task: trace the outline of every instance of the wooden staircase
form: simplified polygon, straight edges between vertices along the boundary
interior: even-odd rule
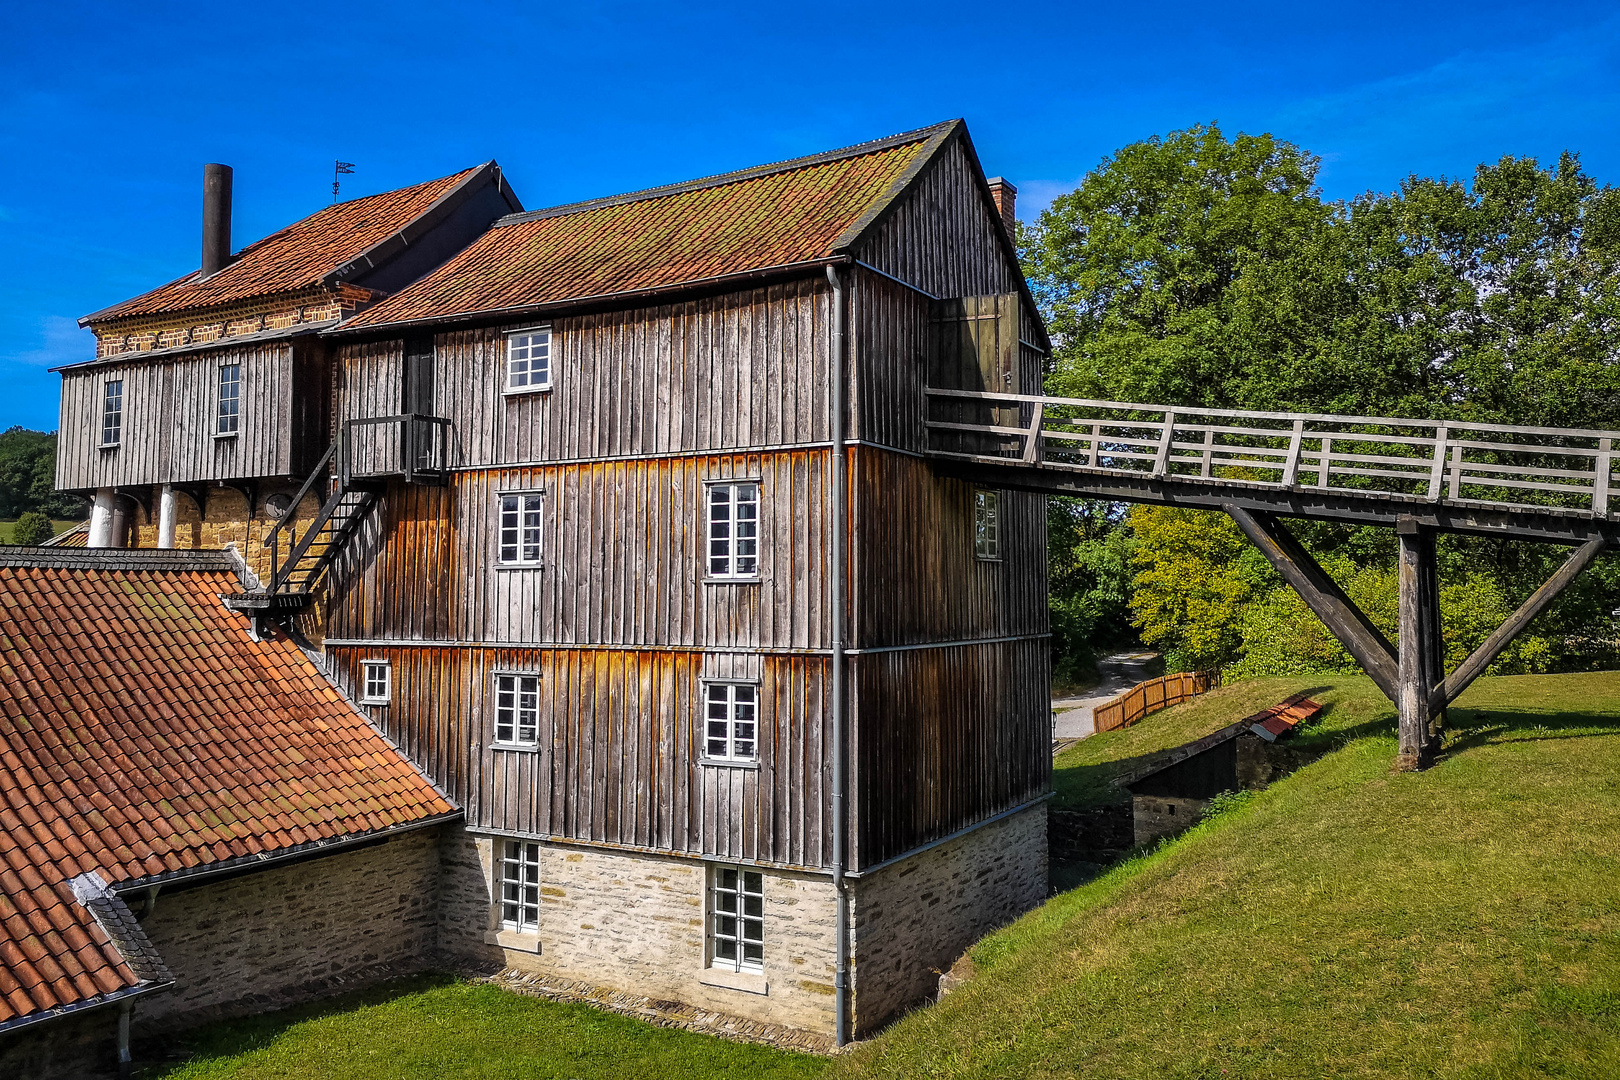
[[[272,594],[284,592],[305,595],[311,593],[329,566],[342,552],[380,496],[382,484],[365,481],[351,481],[349,486],[338,485],[323,505],[310,526],[294,544],[285,561],[278,564],[268,590]]]

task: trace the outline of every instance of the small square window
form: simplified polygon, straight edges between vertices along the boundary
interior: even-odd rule
[[[531,842],[519,841],[504,841],[500,871],[501,920],[503,929],[531,932],[538,929],[540,904],[540,844]]]
[[[713,866],[710,873],[710,966],[733,971],[763,973],[763,876],[761,872],[738,866]]]
[[[503,565],[538,566],[541,562],[541,531],[543,494],[536,492],[504,494],[500,496],[499,552],[498,561]]]
[[[239,364],[227,364],[221,366],[219,370],[217,420],[217,433],[223,435],[237,434],[239,430],[239,420],[241,377],[241,369]]]
[[[121,428],[123,397],[123,379],[107,381],[104,385],[104,397],[103,418],[101,432],[101,445],[108,447],[120,445],[121,439]]]
[[[514,674],[496,674],[495,679],[496,706],[495,711],[494,740],[497,745],[531,747],[538,746],[540,677],[536,675]]]
[[[505,392],[518,393],[548,389],[551,385],[551,358],[552,336],[550,327],[536,327],[508,334],[506,340]]]
[[[758,688],[755,684],[711,682],[706,685],[705,704],[705,756],[713,761],[758,761],[757,720],[757,704]]]
[[[1000,560],[999,493],[994,491],[974,490],[974,538],[975,556],[982,560]]]
[[[710,484],[707,491],[708,529],[708,573],[711,578],[736,580],[757,579],[759,570],[758,554],[760,486],[757,482]]]
[[[367,660],[362,663],[362,692],[360,700],[363,705],[388,705],[391,699],[391,666],[388,660]]]

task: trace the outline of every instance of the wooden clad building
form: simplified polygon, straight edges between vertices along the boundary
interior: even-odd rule
[[[231,356],[273,355],[242,399],[244,459],[191,438],[210,423],[207,382],[224,354],[162,344],[64,370],[63,432],[93,416],[115,373],[126,380],[122,446],[64,449],[61,487],[123,491],[225,482],[289,492],[257,592],[239,599],[262,628],[277,621],[323,646],[332,677],[466,814],[466,842],[446,856],[439,928],[446,953],[847,1038],[930,995],[934,978],[975,938],[1045,895],[1045,799],[1050,779],[1044,498],[976,488],[938,473],[927,458],[928,386],[1038,392],[1048,341],[1015,260],[1011,184],[985,180],[963,123],[956,121],[839,151],[613,198],[500,217],[406,284],[374,294],[303,335],[240,342]],[[91,319],[116,335],[135,315]]]

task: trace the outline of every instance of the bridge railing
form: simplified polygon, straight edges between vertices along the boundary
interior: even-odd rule
[[[1620,432],[1481,424],[1395,418],[1180,408],[1093,400],[930,388],[928,426],[932,452],[979,461],[1037,463],[1047,467],[1364,494],[1386,494],[1506,507],[1565,507],[1608,517],[1615,503],[1615,449]]]

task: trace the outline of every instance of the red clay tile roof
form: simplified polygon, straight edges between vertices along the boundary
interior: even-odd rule
[[[217,595],[239,591],[234,574],[224,570],[95,569],[0,565],[0,1026],[142,984],[141,958],[124,955],[71,887],[72,879],[93,871],[112,885],[426,820],[454,810],[327,682],[291,641],[249,642],[242,617],[224,610]],[[89,555],[11,550],[7,562],[89,560]]]
[[[1322,710],[1322,705],[1304,695],[1296,695],[1277,705],[1246,718],[1242,723],[1256,734],[1269,741],[1291,734],[1300,726],[1318,716]]]
[[[84,317],[80,322],[86,325],[135,316],[153,315],[212,306],[315,287],[331,272],[405,227],[480,168],[474,167],[441,179],[329,206],[243,249],[228,266],[201,283],[196,271],[147,293]]]
[[[827,258],[853,243],[860,230],[899,194],[911,177],[962,124],[956,121],[843,150],[619,197],[509,216],[435,271],[346,321],[337,331],[508,310],[659,288]]]

